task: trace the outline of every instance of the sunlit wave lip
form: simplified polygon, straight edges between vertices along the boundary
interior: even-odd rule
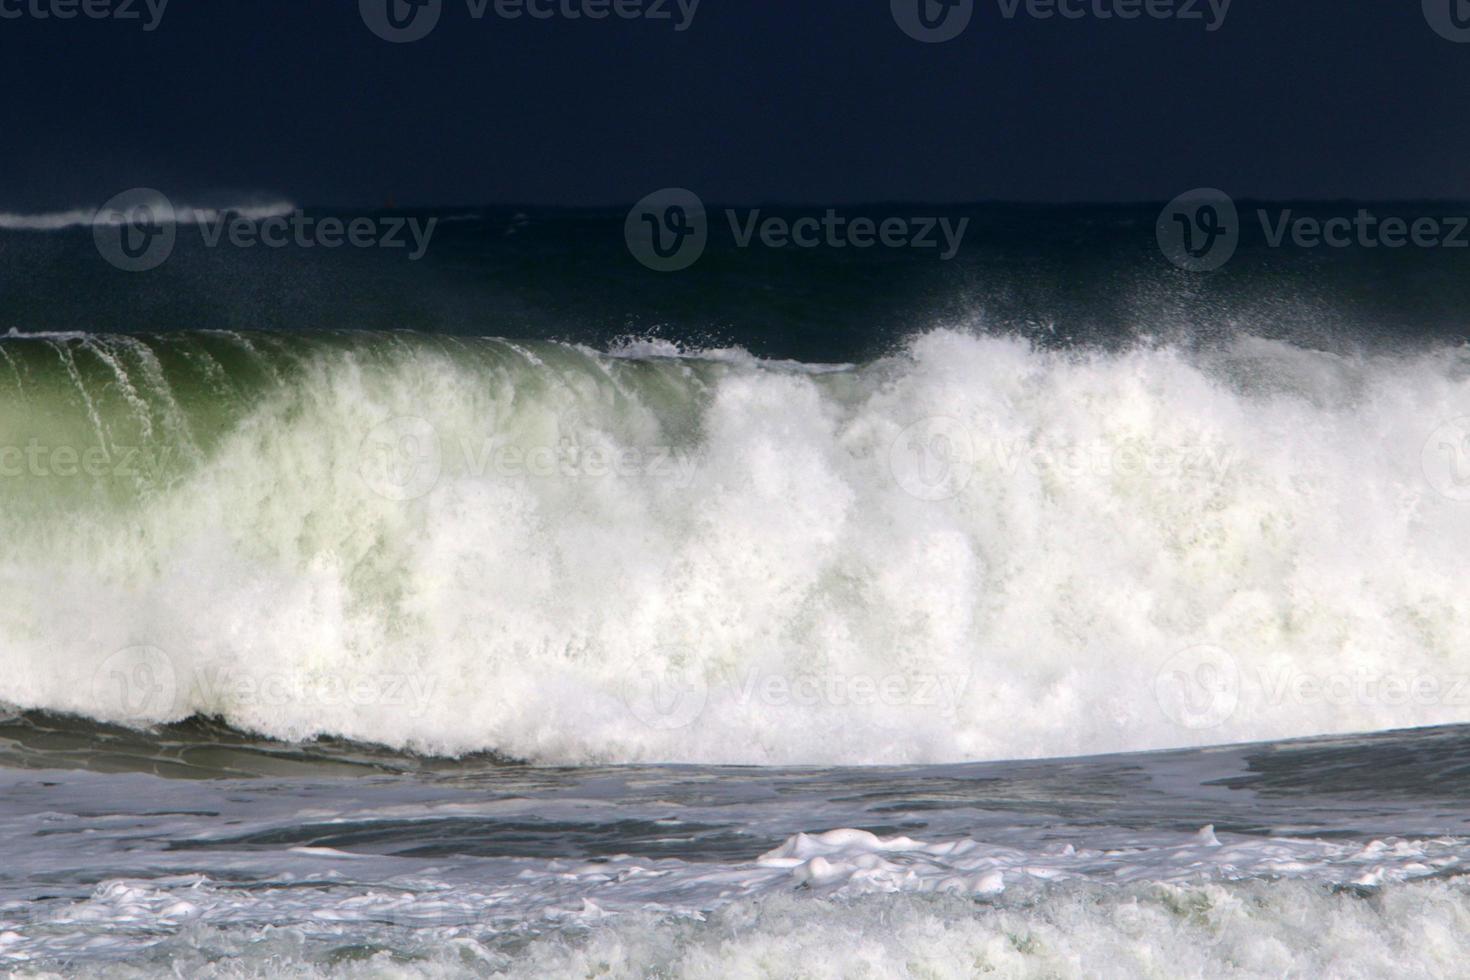
[[[26,331],[16,327],[11,327],[1,336],[5,339],[44,340],[63,340],[84,341],[95,336],[87,331]]]
[[[811,363],[785,359],[773,359],[761,358],[738,346],[717,348],[686,345],[658,337],[632,337],[621,339],[602,352],[579,344],[580,349],[591,355],[621,360],[643,361],[674,360],[718,362],[740,367],[775,369],[811,374],[841,373],[853,370],[858,366],[851,363]]]
[[[97,208],[74,208],[60,211],[32,213],[0,212],[0,229],[18,231],[58,231],[92,226],[99,223],[120,225],[124,220],[121,214],[105,214]],[[183,224],[203,224],[217,221],[226,216],[235,216],[250,221],[259,221],[287,215],[297,210],[296,204],[283,200],[243,203],[216,208],[183,204],[174,208],[171,220],[165,217],[166,223]]]

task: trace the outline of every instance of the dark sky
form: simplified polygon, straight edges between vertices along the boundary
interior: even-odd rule
[[[439,205],[481,203],[626,204],[657,187],[683,185],[714,201],[1162,200],[1195,186],[1216,185],[1239,197],[1470,198],[1470,43],[1452,43],[1430,29],[1420,0],[1234,0],[1223,27],[1210,34],[1200,20],[1005,20],[998,0],[978,0],[970,28],[948,44],[921,44],[898,30],[888,0],[703,0],[689,30],[677,33],[670,21],[473,20],[464,0],[447,0],[431,35],[409,44],[387,44],[367,29],[355,0],[170,0],[156,31],[144,32],[139,21],[0,19],[0,210],[94,205],[125,188],[150,184],[174,196],[263,191],[306,205]],[[3,11],[54,0],[0,0]]]

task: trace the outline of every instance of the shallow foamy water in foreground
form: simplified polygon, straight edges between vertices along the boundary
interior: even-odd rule
[[[148,735],[28,713],[6,722],[0,785],[0,965],[20,975],[173,976],[925,976],[1272,976],[1291,971],[1330,976],[1447,975],[1470,950],[1470,891],[1461,875],[1470,863],[1470,736],[1460,729],[1073,760],[873,769],[757,769],[696,767],[537,768],[484,760],[433,761],[337,742],[294,748],[192,723]]]

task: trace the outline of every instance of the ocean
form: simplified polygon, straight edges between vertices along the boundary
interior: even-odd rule
[[[181,216],[167,262],[136,272],[104,261],[89,215],[0,215],[0,969],[18,976],[361,977],[1386,977],[1455,975],[1470,949],[1470,593],[1470,248],[1307,244],[1271,233],[1282,213],[1326,222],[1364,205],[1240,203],[1245,232],[1223,268],[1190,272],[1161,250],[1159,206],[848,206],[847,216],[929,215],[966,228],[962,247],[796,247],[749,240],[714,207],[704,255],[683,271],[654,272],[630,249],[625,210],[514,208],[306,215],[433,228],[416,249],[210,243],[207,212]],[[1375,214],[1455,224],[1455,204],[1373,204]],[[789,223],[827,208],[763,207]]]

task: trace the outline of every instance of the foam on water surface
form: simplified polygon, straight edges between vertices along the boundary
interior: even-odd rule
[[[1081,852],[1004,856],[1014,884],[1003,890],[1000,871],[973,872],[997,858],[972,842],[897,845],[952,864],[942,872],[923,872],[925,861],[895,857],[892,842],[857,844],[846,831],[842,859],[862,869],[843,884],[782,873],[757,886],[762,866],[688,868],[627,860],[595,867],[553,866],[508,877],[500,887],[444,886],[421,880],[354,887],[326,873],[247,892],[203,879],[103,883],[89,900],[61,911],[36,910],[25,923],[7,921],[0,931],[0,966],[21,967],[74,959],[68,975],[314,976],[747,977],[964,977],[985,973],[1023,977],[1261,977],[1303,972],[1336,977],[1445,976],[1469,950],[1470,898],[1462,883],[1419,879],[1460,859],[1419,842],[1375,843],[1363,848],[1281,844],[1260,850],[1206,842],[1140,850],[1120,864],[1137,874],[1072,875],[1061,867],[1102,857]],[[1371,890],[1332,887],[1332,877],[1369,868],[1379,886]],[[1286,876],[1268,883],[1251,875],[1284,871]]]
[[[57,768],[0,768],[0,970],[91,976],[829,976],[1097,976],[1444,975],[1444,963],[1463,953],[1470,902],[1463,878],[1470,847],[1465,729],[1075,760],[871,770],[626,767],[559,769],[471,764],[414,771],[303,757],[248,778],[180,765],[145,771],[169,747],[109,738],[96,744],[92,760],[132,753],[136,764],[111,773]],[[69,766],[87,732],[73,727],[48,755],[42,739],[10,726],[0,734],[35,742],[0,759]]]

